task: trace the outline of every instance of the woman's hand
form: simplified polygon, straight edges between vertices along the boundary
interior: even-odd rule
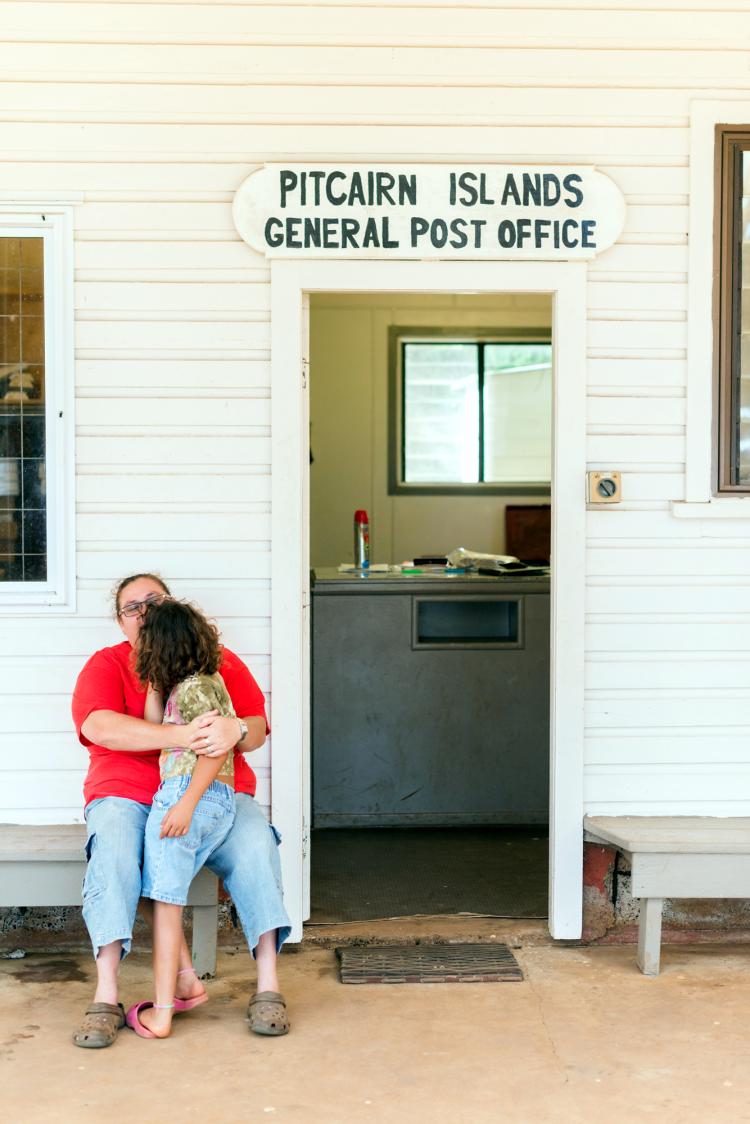
[[[237,718],[232,717],[218,716],[216,710],[199,717],[194,721],[200,724],[198,729],[188,744],[187,748],[191,749],[198,755],[204,755],[213,758],[226,755],[233,750],[239,739],[239,731]]]
[[[194,749],[192,742],[198,737],[203,735],[204,729],[218,714],[217,709],[195,717],[190,723],[182,725],[178,724],[170,725],[170,729],[175,732],[175,744],[184,749]]]
[[[194,807],[181,799],[170,809],[166,813],[162,820],[160,838],[169,837],[179,837],[187,834],[191,823]]]

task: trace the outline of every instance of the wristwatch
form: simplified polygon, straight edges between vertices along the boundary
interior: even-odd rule
[[[248,728],[245,722],[241,719],[237,718],[241,732],[239,741],[242,741],[248,734]]]

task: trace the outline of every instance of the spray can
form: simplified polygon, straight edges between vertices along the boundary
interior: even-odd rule
[[[370,562],[369,537],[369,521],[367,511],[359,508],[354,514],[354,566],[359,569],[368,569]]]

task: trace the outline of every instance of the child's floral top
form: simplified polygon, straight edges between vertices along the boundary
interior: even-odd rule
[[[221,716],[237,717],[223,679],[218,672],[213,675],[195,675],[184,680],[173,689],[164,706],[163,724],[188,724],[195,718],[212,710],[217,710]],[[197,755],[190,749],[175,748],[162,750],[160,757],[160,774],[162,780],[177,776],[192,775],[197,761]],[[229,752],[215,779],[233,785],[234,773],[233,752]]]

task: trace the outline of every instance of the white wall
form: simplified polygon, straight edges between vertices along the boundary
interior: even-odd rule
[[[248,173],[266,160],[566,161],[596,165],[619,184],[629,205],[624,233],[589,269],[588,456],[590,466],[624,470],[624,504],[588,517],[586,802],[590,812],[750,812],[748,731],[750,527],[746,520],[677,521],[669,504],[684,497],[689,113],[691,97],[747,97],[747,14],[745,1],[619,0],[528,0],[524,5],[444,5],[425,0],[322,4],[34,2],[2,6],[0,149],[4,192],[81,189],[76,229],[78,544],[79,610],[73,619],[4,619],[0,631],[2,819],[50,821],[79,818],[84,757],[70,732],[68,700],[76,670],[93,648],[117,639],[104,605],[113,578],[135,568],[157,566],[222,620],[227,640],[243,654],[267,689],[269,640],[269,291],[267,263],[238,240],[231,219],[231,195]],[[269,800],[268,750],[261,755],[261,798]]]
[[[353,559],[353,512],[364,506],[370,517],[371,561],[398,562],[425,553],[445,553],[459,546],[486,552],[505,552],[504,516],[506,503],[549,502],[549,496],[392,496],[388,494],[388,334],[390,326],[514,329],[534,328],[551,329],[551,298],[527,293],[495,297],[415,295],[317,294],[310,298],[310,351],[311,443],[314,459],[311,469],[311,558],[313,566],[334,566]]]

